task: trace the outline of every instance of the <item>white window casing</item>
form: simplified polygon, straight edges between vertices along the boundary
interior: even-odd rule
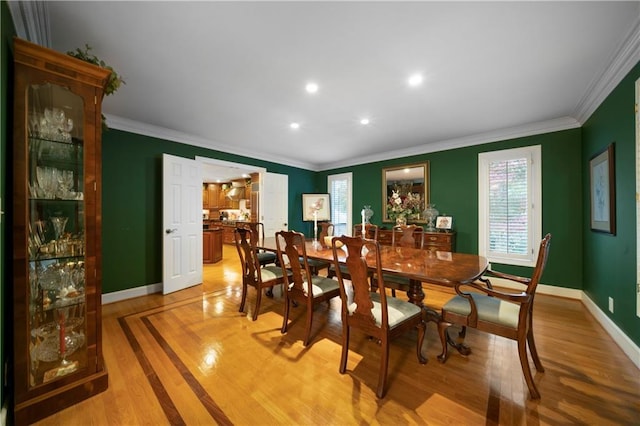
[[[489,262],[534,267],[539,241],[542,236],[542,204],[541,145],[481,153],[478,156],[479,254],[487,258]]]

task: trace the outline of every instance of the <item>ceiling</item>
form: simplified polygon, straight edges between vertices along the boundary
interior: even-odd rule
[[[346,2],[342,1],[132,2],[54,2],[47,2],[53,48],[64,52],[89,44],[95,54],[115,68],[127,82],[102,104],[111,127],[313,170],[321,170],[580,126],[611,89],[611,80],[619,79],[640,59],[640,2]],[[410,74],[419,72],[425,79],[417,88],[405,84]],[[319,91],[311,96],[304,88],[309,80],[318,83]],[[358,121],[365,116],[371,120],[366,127]],[[296,131],[289,127],[291,121],[301,124]]]

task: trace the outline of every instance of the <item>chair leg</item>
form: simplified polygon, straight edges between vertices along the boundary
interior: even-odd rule
[[[396,295],[396,290],[394,289],[391,290],[392,294],[392,298],[393,296],[395,299]]]
[[[451,326],[451,324],[441,320],[437,322],[438,331],[442,347],[442,351],[440,355],[437,356],[438,361],[442,363],[446,362],[448,355],[448,340],[449,340],[447,335],[449,326]]]
[[[379,376],[378,384],[376,394],[379,398],[383,398],[385,394],[386,389],[386,382],[388,370],[389,350],[389,339],[387,335],[382,336],[381,349],[381,356]]]
[[[243,312],[244,310],[245,305],[247,296],[247,292],[248,290],[246,282],[243,279],[242,287],[241,304],[240,302],[239,312]]]
[[[313,317],[313,304],[309,305],[308,303],[307,305],[307,313],[306,330],[304,342],[304,347],[308,346],[310,339],[312,325]]]
[[[467,327],[466,326],[462,326],[460,332],[459,331],[458,335],[461,340],[464,340],[466,336]]]
[[[523,338],[518,339],[518,350],[520,361],[522,368],[525,380],[527,384],[532,399],[540,399],[540,394],[534,382],[528,360],[527,356],[527,352],[526,345],[527,340],[526,336],[521,337]]]
[[[417,348],[417,356],[420,364],[426,364],[427,362],[427,358],[423,356],[422,352],[422,348],[425,336],[426,326],[427,325],[423,322],[417,326],[418,331]]]
[[[256,321],[258,316],[261,302],[262,290],[262,289],[258,287],[257,290],[256,303],[252,319],[254,321]]]
[[[281,331],[282,335],[283,334],[287,332],[288,320],[289,313],[291,300],[289,298],[285,293],[284,313],[283,318],[283,323]]]
[[[537,350],[534,339],[533,330],[529,328],[527,336],[527,340],[530,352],[536,368],[537,372],[545,372],[544,368],[541,363],[540,359],[538,355]]]
[[[349,326],[343,323],[342,344],[342,351],[340,364],[339,371],[343,375],[346,371],[348,357],[350,330]]]

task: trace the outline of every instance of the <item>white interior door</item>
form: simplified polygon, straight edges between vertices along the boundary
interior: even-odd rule
[[[261,174],[260,181],[260,220],[264,225],[266,238],[274,236],[277,231],[284,230],[288,230],[288,175],[265,172]]]
[[[198,284],[202,283],[202,181],[200,163],[194,160],[163,154],[163,295]]]

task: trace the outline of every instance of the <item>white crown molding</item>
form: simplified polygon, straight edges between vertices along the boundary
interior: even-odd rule
[[[638,17],[635,23],[630,31],[619,47],[614,53],[605,70],[590,84],[581,100],[576,107],[574,115],[582,125],[583,124],[637,63],[640,62],[640,17]]]
[[[17,35],[21,38],[44,47],[51,48],[51,41],[49,17],[48,4],[44,1],[12,1],[7,1]]]
[[[105,114],[109,127],[120,130],[171,141],[188,144],[205,148],[252,158],[259,158],[263,160],[313,171],[321,171],[423,154],[442,151],[476,145],[576,128],[580,127],[580,123],[573,117],[563,117],[556,119],[492,131],[466,137],[447,140],[405,149],[389,151],[382,153],[339,162],[320,165],[309,163],[303,163],[296,160],[273,156],[263,152],[239,150],[227,145],[215,144],[206,139],[169,129],[140,122],[113,115]]]
[[[393,159],[465,147],[535,135],[576,128],[580,127],[581,124],[573,117],[562,117],[560,118],[514,127],[496,130],[460,138],[453,139],[431,143],[420,146],[404,149],[385,152],[368,156],[361,156],[356,159],[333,163],[323,164],[319,170],[327,170]]]
[[[264,152],[260,152],[253,150],[242,150],[228,144],[219,144],[204,138],[162,127],[144,123],[109,114],[105,114],[109,128],[116,129],[133,133],[200,147],[208,149],[237,155],[253,159],[258,159],[275,163],[314,171],[314,165],[289,158],[277,156]]]

